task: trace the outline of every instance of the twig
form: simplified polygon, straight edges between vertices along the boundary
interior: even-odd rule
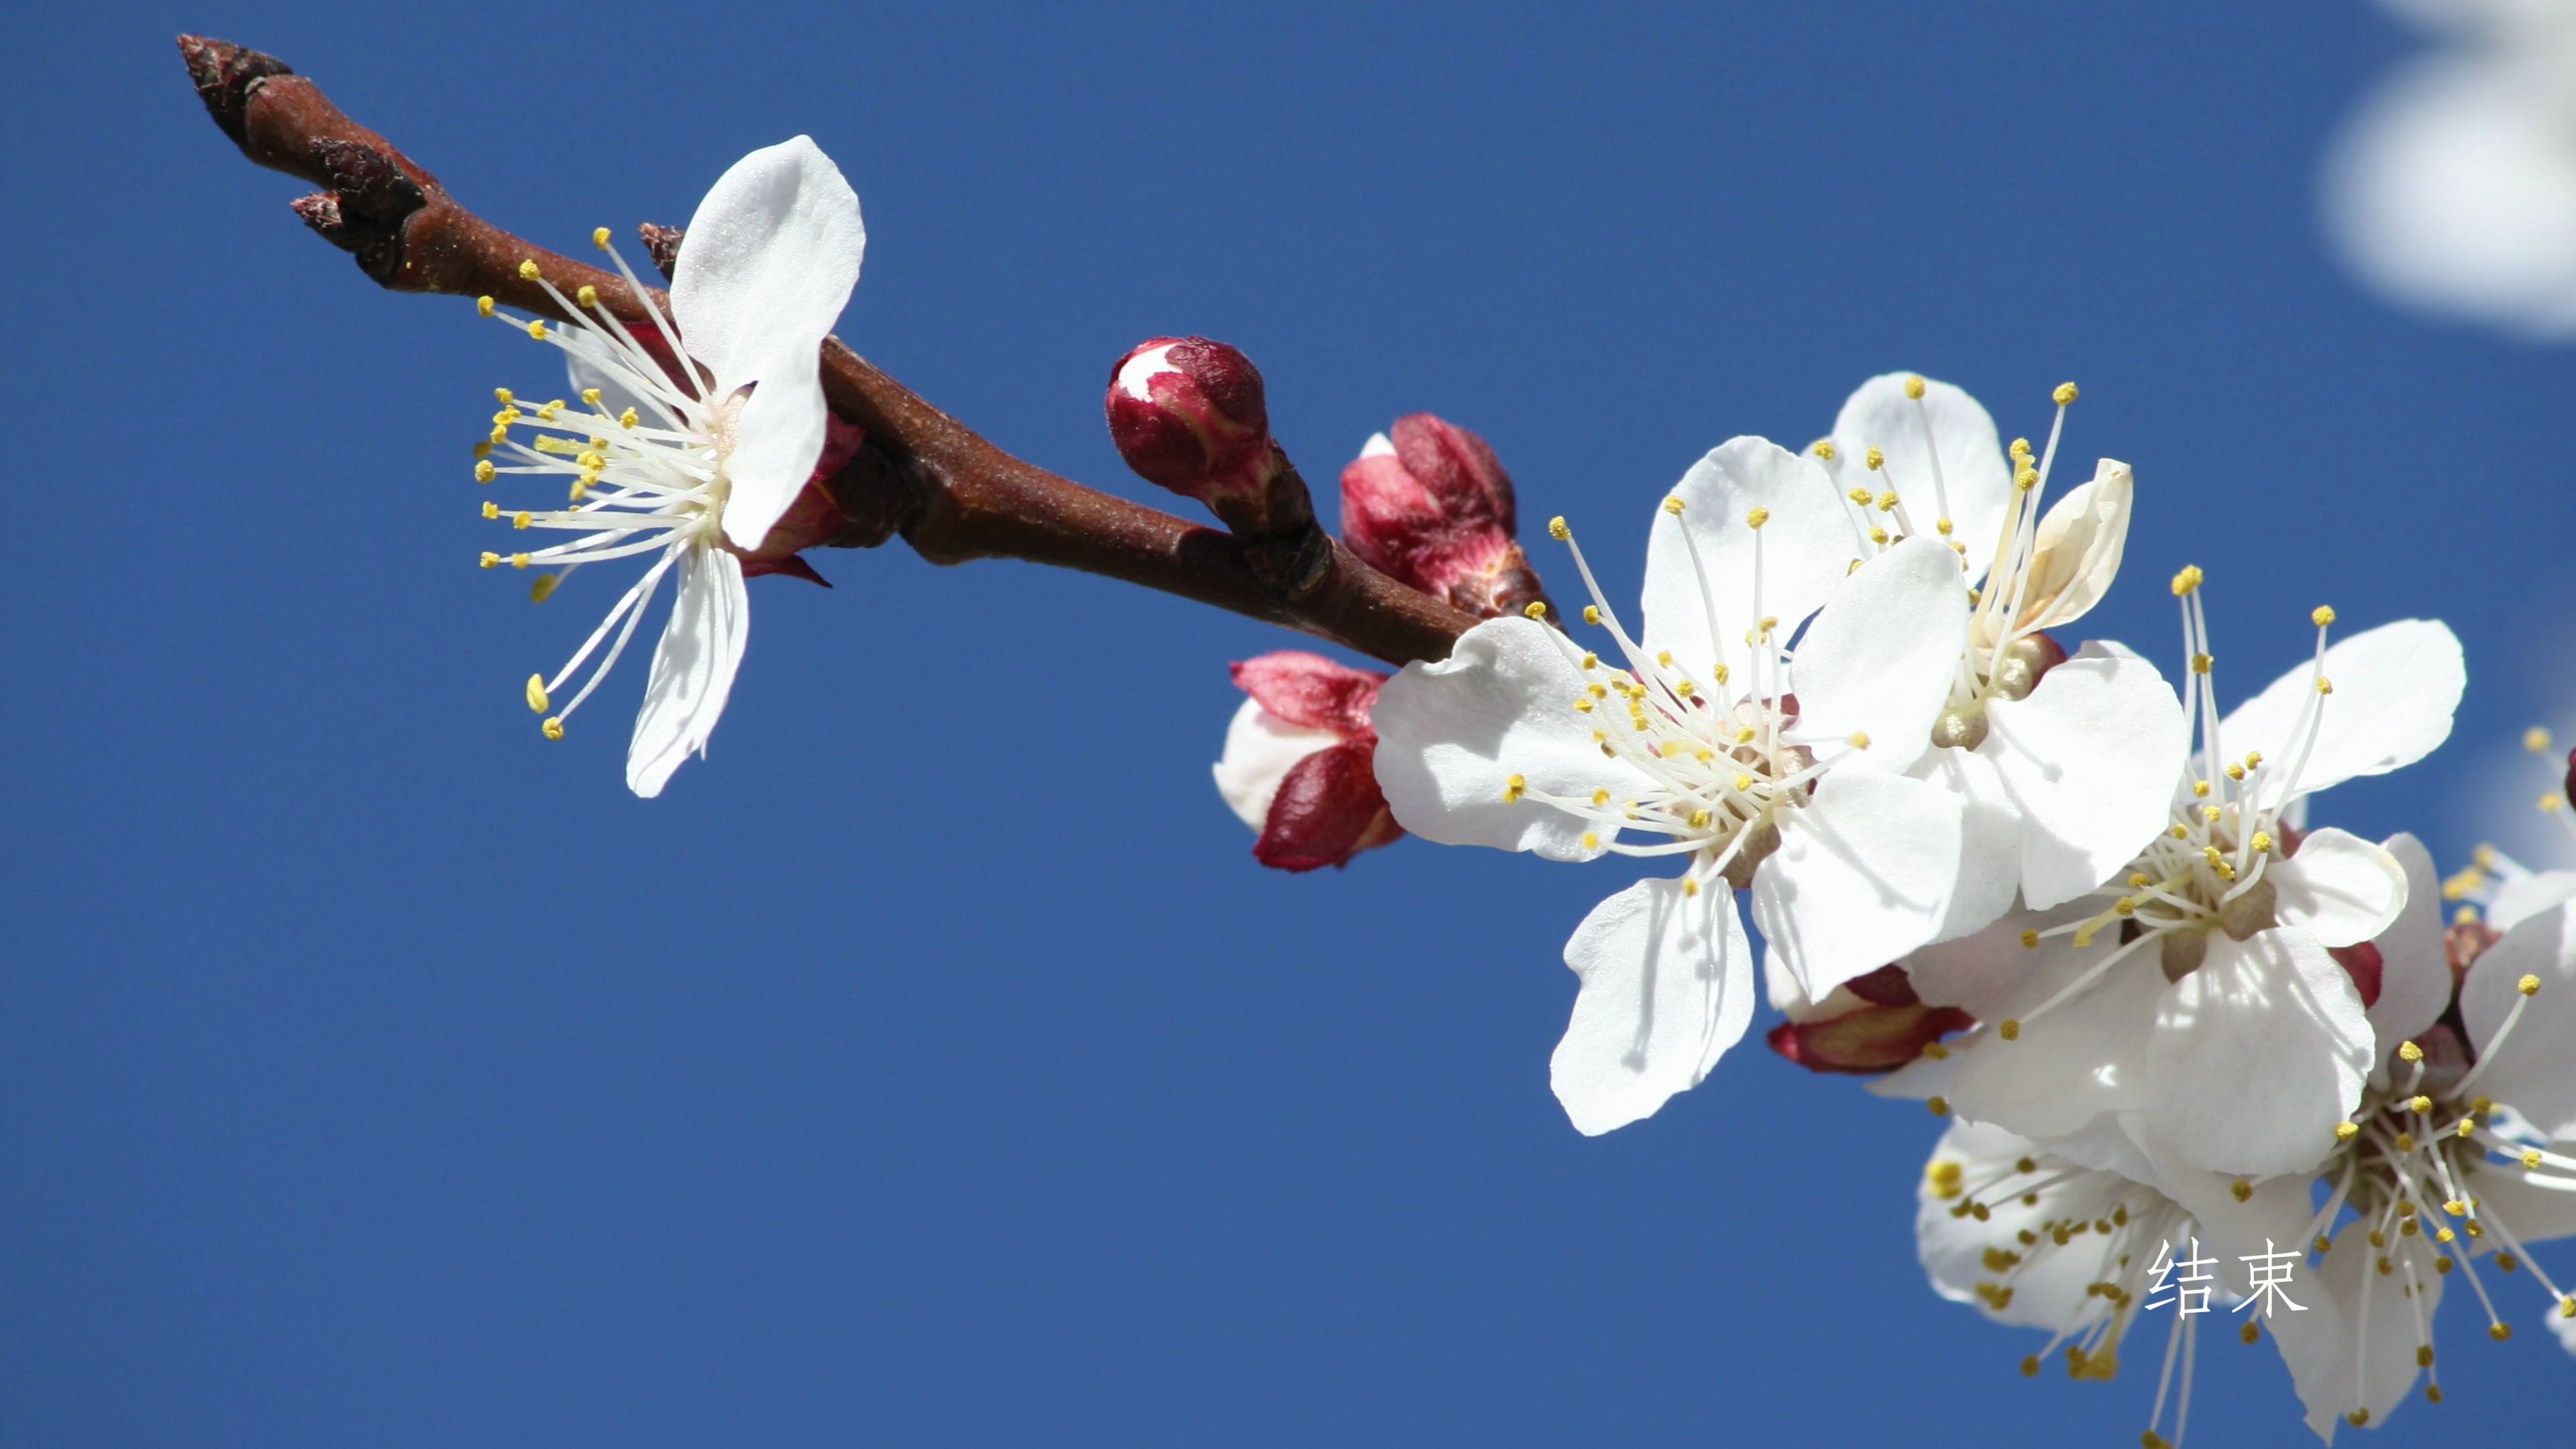
[[[822,380],[828,406],[867,435],[857,458],[828,484],[849,523],[831,544],[869,548],[898,534],[933,564],[1013,557],[1105,575],[1197,600],[1335,642],[1389,663],[1442,658],[1474,617],[1375,571],[1334,543],[1330,562],[1305,586],[1275,597],[1264,590],[1234,537],[1083,486],[1009,455],[831,338],[823,346]],[[562,318],[551,297],[517,270],[528,259],[568,295],[588,283],[621,318],[640,321],[645,313],[619,277],[528,243],[486,222],[454,200],[433,176],[383,138],[348,118],[311,82],[272,57],[216,40],[184,35],[178,45],[211,116],[250,160],[326,189],[292,204],[310,227],[354,256],[367,275],[390,290],[493,298],[523,312]]]

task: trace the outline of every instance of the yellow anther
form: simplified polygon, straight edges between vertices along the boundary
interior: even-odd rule
[[[1596,788],[1591,797],[1591,802],[1596,808],[1606,806],[1611,798],[1610,792],[1605,788]]]
[[[515,401],[515,396],[511,389],[504,387],[495,387],[494,392],[496,402],[506,409],[510,407]]]
[[[526,699],[533,713],[545,714],[550,707],[550,700],[541,675],[532,673],[528,678],[526,686]]]
[[[593,387],[584,389],[579,393],[584,405],[595,409],[600,405],[602,394],[600,388]]]
[[[1833,461],[1838,455],[1838,451],[1831,439],[1821,439],[1811,445],[1810,451],[1816,457],[1825,461]]]
[[[1849,737],[1849,742],[1855,749],[1870,749],[1871,742],[1870,737],[1866,731],[1855,731]]]
[[[479,316],[489,318],[495,314],[496,303],[493,297],[487,295],[478,297],[476,303]]]
[[[2500,1342],[2510,1340],[2512,1333],[2510,1323],[2499,1321],[2491,1325],[2488,1333],[2492,1339]]]
[[[1739,772],[1734,779],[1734,789],[1739,792],[1750,791],[1756,782],[1754,777],[1747,773]],[[1693,823],[1700,824],[1705,822],[1696,818]]]
[[[2149,886],[2150,879],[2145,873],[2133,872],[2127,878],[2126,884],[2133,888]]]
[[[2027,438],[2015,438],[2008,447],[2008,452],[2015,460],[2026,459],[2031,456],[2032,448]]]
[[[560,582],[561,574],[541,574],[532,581],[530,592],[531,602],[541,604],[547,601]]]
[[[481,510],[481,516],[487,521],[499,519],[500,511],[496,502],[487,499],[483,504]]]
[[[2254,1191],[2252,1183],[2244,1179],[2238,1179],[2231,1183],[2230,1191],[2235,1201],[2241,1203],[2249,1201]]]
[[[1747,511],[1746,520],[1748,527],[1758,530],[1765,526],[1771,516],[1768,508],[1757,506]]]
[[[2113,908],[2114,913],[2124,918],[2134,916],[2137,907],[2136,902],[2125,896],[2116,901]]]
[[[1922,1050],[1922,1055],[1933,1060],[1945,1060],[1951,1055],[1945,1045],[1935,1040],[1926,1042]]]
[[[1729,677],[1729,668],[1721,661],[1714,666],[1713,677],[1716,683],[1720,685],[1727,684]]]
[[[599,298],[595,286],[585,284],[579,288],[576,294],[576,300],[579,306],[586,309],[596,307]]]
[[[1876,505],[1881,512],[1891,511],[1897,506],[1900,500],[1897,492],[1890,490],[1879,495],[1876,501]]]
[[[1865,467],[1871,471],[1878,471],[1884,467],[1884,455],[1879,448],[1872,446],[1867,449],[1864,456]]]
[[[1950,1108],[1946,1098],[1939,1095],[1934,1095],[1927,1100],[1926,1105],[1931,1114],[1937,1117],[1945,1117],[1949,1115]]]
[[[2554,792],[2537,797],[2537,808],[2543,813],[2551,813],[2562,809],[2564,804],[2563,798]]]
[[[2034,929],[2026,929],[2020,933],[2021,944],[2026,948],[2036,948],[2040,942],[2039,932]]]
[[[2178,597],[2187,596],[2197,589],[2204,580],[2204,572],[2196,565],[2189,565],[2177,573],[2171,581],[2171,592]]]
[[[1889,543],[1890,537],[1886,530],[1882,527],[1873,526],[1869,531],[1870,540],[1874,543],[1882,546]]]
[[[501,562],[501,556],[495,552],[485,551],[479,555],[479,566],[487,569],[495,567]]]
[[[2209,674],[2214,664],[2214,657],[2205,653],[2198,653],[2191,656],[2190,665],[2192,672],[2203,675]]]
[[[2552,748],[2553,738],[2551,732],[2545,728],[2535,726],[2527,731],[2523,738],[2523,743],[2526,750],[2536,754],[2546,753]]]
[[[1918,375],[1911,375],[1904,381],[1904,389],[1907,397],[1912,400],[1921,400],[1925,394],[1925,379]]]
[[[2040,1359],[2036,1355],[2024,1357],[2019,1366],[2024,1377],[2035,1377],[2040,1373],[2041,1365]]]
[[[536,414],[539,420],[545,422],[552,422],[559,416],[562,409],[562,404],[559,400],[540,405]]]
[[[1848,491],[1847,495],[1855,505],[1866,507],[1871,503],[1873,496],[1869,489],[1856,487]]]
[[[2471,1116],[2465,1116],[2456,1124],[2454,1135],[2459,1138],[2466,1139],[2472,1135],[2476,1126],[2476,1119]]]
[[[2015,472],[2014,483],[2017,490],[2026,492],[2035,488],[2039,481],[2039,476],[2035,469],[2025,467]]]
[[[472,456],[479,460],[488,458],[493,449],[493,445],[487,441],[479,441],[471,448]]]
[[[521,262],[518,268],[518,275],[522,280],[533,281],[541,280],[541,272],[538,265],[530,258]]]
[[[1936,521],[1936,531],[1945,538],[1951,535],[1953,531],[1953,521],[1947,518],[1941,518]],[[1954,547],[1963,548],[1963,545],[1954,545]]]
[[[1543,601],[1532,601],[1523,610],[1524,615],[1533,620],[1543,620],[1547,613],[1547,604]]]
[[[1582,837],[1582,844],[1585,849],[1590,850],[1598,849],[1600,845],[1599,836],[1593,832],[1585,832]]]
[[[2197,798],[2207,798],[2211,792],[2212,787],[2210,782],[2206,780],[2198,780],[2192,784],[2192,793]]]
[[[2418,1113],[2429,1113],[2432,1106],[2432,1101],[2429,1096],[2419,1095],[2409,1100],[2409,1110]]]
[[[2089,924],[2078,929],[2072,937],[2072,944],[2078,948],[2088,948],[2092,945],[2097,931],[2096,927]]]
[[[524,552],[510,554],[509,561],[514,568],[523,569],[527,568],[531,562],[530,555]]]
[[[2336,616],[2335,611],[2329,606],[2320,606],[2312,611],[2311,618],[2313,624],[2321,629],[2335,623]]]
[[[2221,807],[2213,805],[2202,806],[2202,812],[2207,823],[2214,824],[2218,823],[2223,817],[2223,811]]]
[[[2225,772],[2231,780],[2242,782],[2246,777],[2246,770],[2240,763],[2230,762],[2225,768]]]
[[[2187,839],[2189,835],[2189,830],[2187,826],[2178,823],[2168,828],[2172,838],[2179,840]]]
[[[2018,1040],[2022,1026],[2018,1019],[2007,1018],[1998,1024],[1998,1035],[2007,1042]]]
[[[559,741],[564,738],[565,728],[560,717],[549,717],[541,723],[541,732],[545,738],[551,741]]]
[[[1602,621],[1598,606],[1586,605],[1583,610],[1582,617],[1586,624],[1597,625]]]
[[[2423,1060],[2423,1049],[2414,1040],[2405,1040],[2399,1045],[2398,1054],[2402,1060],[2411,1064]]]
[[[2268,832],[2256,831],[2248,843],[2257,854],[2266,854],[2273,848],[2274,840]]]
[[[1674,688],[1675,695],[1686,700],[1693,698],[1696,692],[1694,683],[1686,678],[1677,682]]]
[[[497,467],[487,460],[477,463],[474,472],[475,481],[480,484],[489,484],[497,475]]]
[[[610,229],[604,225],[594,229],[592,239],[596,248],[603,250],[608,248],[611,234]]]
[[[2525,974],[2518,979],[2516,990],[2525,997],[2535,996],[2541,988],[2541,979],[2535,974]]]
[[[2215,845],[2203,847],[2202,854],[2205,862],[2215,867],[2224,860],[2224,853]],[[2204,807],[2205,810],[2213,810],[2217,807]]]
[[[525,529],[530,526],[531,518],[530,512],[523,510],[514,514],[512,518],[512,526],[516,529]]]
[[[2052,398],[2056,405],[2062,407],[2070,405],[2079,395],[2076,384],[2070,381],[2059,384],[2052,392]]]
[[[1670,651],[1660,651],[1657,656],[1658,663],[1666,667],[1670,667],[1674,661]]]
[[[1581,668],[1588,671],[1598,667],[1598,653],[1587,651],[1581,658]],[[1597,684],[1594,688],[1598,688]]]
[[[2478,922],[2481,918],[2478,907],[2472,904],[2462,904],[2454,913],[2452,919],[2453,925],[2466,925]]]
[[[1603,685],[1597,682],[1587,686],[1590,696],[1596,699],[1606,698],[1610,691]]]
[[[1758,732],[1750,725],[1739,727],[1735,739],[1738,744],[1750,743],[1756,737]]]
[[[1516,773],[1507,778],[1504,794],[1505,803],[1517,803],[1526,791],[1526,781],[1523,775]]]
[[[527,334],[533,340],[544,340],[547,336],[546,324],[541,320],[530,320],[527,326]]]
[[[1662,507],[1666,513],[1677,516],[1684,512],[1684,502],[1677,496],[1668,496],[1663,502]]]
[[[630,429],[636,426],[638,420],[638,414],[635,408],[631,406],[623,411],[618,420],[622,428]]]
[[[2521,1154],[2520,1161],[2522,1166],[2527,1170],[2537,1169],[2542,1164],[2543,1154],[2537,1149],[2527,1149]]]
[[[1551,518],[1547,526],[1550,536],[1559,541],[1570,540],[1570,527],[1561,515]]]
[[[1710,812],[1703,809],[1694,811],[1688,818],[1688,823],[1692,829],[1704,829],[1709,824],[1711,817]]]
[[[1695,878],[1685,877],[1683,884],[1686,897],[1695,897],[1700,891],[1699,883]]]
[[[2319,695],[2331,695],[2333,691],[2333,685],[2330,679],[2320,676],[2315,683],[2315,689]]]
[[[2411,1133],[2401,1131],[2396,1135],[2394,1145],[2400,1154],[2410,1153],[2415,1150],[2416,1142]]]
[[[2337,1124],[2334,1130],[2334,1134],[2338,1142],[2349,1142],[2357,1138],[2361,1129],[2356,1123],[2346,1121]]]

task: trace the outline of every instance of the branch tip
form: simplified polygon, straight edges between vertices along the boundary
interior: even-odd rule
[[[247,145],[245,118],[250,97],[271,77],[294,74],[290,66],[275,57],[209,37],[182,34],[176,42],[196,88],[212,119],[236,145]]]

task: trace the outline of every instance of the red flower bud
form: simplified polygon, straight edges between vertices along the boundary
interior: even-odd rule
[[[1343,666],[1311,653],[1284,650],[1231,666],[1234,680],[1249,696],[1229,728],[1224,755],[1212,770],[1220,792],[1239,817],[1260,833],[1253,854],[1262,864],[1292,872],[1344,865],[1359,852],[1392,842],[1401,835],[1374,777],[1372,759],[1377,740],[1368,714],[1387,675]]]
[[[1121,455],[1138,474],[1161,486],[1217,507],[1220,495],[1258,496],[1271,449],[1263,381],[1250,360],[1234,347],[1197,337],[1151,339],[1130,350],[1114,368],[1106,399],[1108,426]]]
[[[2571,750],[2568,757],[2567,768],[2562,780],[2562,793],[2572,809],[2576,807],[2576,750]]]
[[[1512,482],[1489,446],[1475,434],[1424,412],[1399,419],[1387,434],[1377,435],[1341,475],[1343,540],[1360,559],[1407,584],[1485,618],[1518,611],[1546,596],[1516,541],[1516,508]]]
[[[1890,965],[1843,984],[1820,1005],[1795,1014],[1806,1018],[1782,1022],[1767,1033],[1766,1042],[1779,1055],[1812,1071],[1861,1075],[1881,1074],[1906,1065],[1945,1035],[1975,1026],[1975,1019],[1959,1008],[1926,1006],[1918,998],[1901,967]]]
[[[2328,948],[2328,953],[2344,970],[2355,986],[2365,1010],[2376,1005],[2382,990],[2385,965],[2384,957],[2374,942],[2361,942],[2349,946]]]

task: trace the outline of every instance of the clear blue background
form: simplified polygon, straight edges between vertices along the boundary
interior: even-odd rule
[[[286,211],[300,185],[242,163],[193,98],[169,37],[196,28],[279,53],[499,222],[556,245],[688,212],[742,151],[808,130],[855,181],[873,238],[845,337],[1013,451],[1132,497],[1097,411],[1108,365],[1141,336],[1196,330],[1243,344],[1265,369],[1280,435],[1320,479],[1398,412],[1431,408],[1490,437],[1535,516],[1575,516],[1629,593],[1651,503],[1698,452],[1739,431],[1805,442],[1865,375],[1910,367],[1969,386],[2013,432],[2041,430],[2052,383],[2080,380],[2069,450],[2132,460],[2142,487],[2128,578],[2093,627],[2172,659],[2171,569],[2202,563],[2231,699],[2300,658],[2318,601],[2354,624],[2440,613],[2466,638],[2473,682],[2454,748],[2404,776],[2337,791],[2320,818],[2423,833],[2455,864],[2480,827],[2454,807],[2468,756],[2564,698],[2575,356],[2390,313],[2336,272],[2312,224],[2313,166],[2340,116],[2417,42],[2374,11],[2332,4],[1431,7],[392,6],[77,6],[19,20],[0,114],[15,515],[0,716],[0,1438],[12,1444],[2136,1442],[2152,1374],[2104,1387],[2015,1374],[2038,1340],[1932,1297],[1912,1257],[1912,1191],[1937,1124],[1746,1047],[1652,1122],[1584,1141],[1548,1095],[1545,1064],[1574,991],[1559,943],[1619,874],[1404,843],[1336,875],[1265,873],[1205,775],[1234,702],[1223,665],[1295,639],[1137,589],[1001,562],[937,571],[897,547],[817,558],[838,589],[760,581],[749,661],[713,749],[655,803],[628,797],[618,767],[640,660],[553,746],[518,698],[606,603],[587,579],[541,610],[472,559],[490,540],[466,466],[495,384],[555,388],[543,357],[453,302],[382,294]],[[2507,1346],[2445,1313],[2446,1406],[2402,1410],[2384,1443],[2527,1437],[2576,1413],[2576,1372],[2523,1299]],[[2303,1440],[2277,1357],[2210,1335],[2192,1443]]]

